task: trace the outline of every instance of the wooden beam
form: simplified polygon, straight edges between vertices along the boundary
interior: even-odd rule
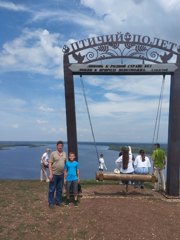
[[[65,57],[64,60],[64,78],[65,94],[66,112],[66,116],[67,132],[67,136],[68,152],[74,152],[76,156],[76,159],[78,159],[78,152],[77,139],[76,120],[75,102],[74,87],[73,75],[72,73],[68,68],[66,63],[67,59]]]
[[[180,166],[180,158],[179,160],[180,152],[180,110],[179,106],[180,102],[180,55],[178,55],[177,60],[177,64],[178,68],[171,78],[170,96],[169,111],[169,124],[168,139],[167,168],[167,173],[166,190],[166,194],[172,196],[179,196],[180,192],[179,191],[179,184],[180,176],[179,172]]]
[[[98,172],[100,171],[96,172],[96,180],[102,181],[103,180],[119,180],[140,181],[149,182],[153,182],[153,183],[158,181],[158,179],[152,174],[153,175],[147,174],[148,175],[142,174],[122,174],[120,173],[116,174],[112,172]]]

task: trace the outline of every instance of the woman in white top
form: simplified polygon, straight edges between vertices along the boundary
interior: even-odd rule
[[[129,147],[124,147],[120,150],[122,151],[122,155],[115,161],[115,163],[117,167],[120,171],[120,173],[125,174],[130,174],[134,173],[133,161],[132,156],[132,154],[133,153],[129,152]],[[128,187],[129,181],[122,181],[126,186],[126,192],[128,191]]]
[[[104,159],[103,154],[100,154],[99,163],[99,171],[103,171],[104,167],[107,171],[107,167],[106,167]]]
[[[144,150],[141,149],[139,152],[139,154],[135,159],[134,163],[135,171],[136,174],[148,174],[151,167],[151,164],[149,159],[145,154]],[[144,183],[141,181],[137,182],[136,182],[135,186],[136,188],[138,184],[143,190],[144,186]]]
[[[120,173],[128,173],[126,174],[132,173],[134,172],[133,163],[133,158],[132,153],[133,152],[129,151],[129,147],[123,147],[121,150],[122,155],[115,161],[115,163],[117,167],[120,171]]]

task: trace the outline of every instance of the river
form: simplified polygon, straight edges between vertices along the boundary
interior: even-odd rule
[[[34,142],[0,142],[1,147],[6,145],[6,147],[0,148],[0,162],[1,166],[0,171],[0,179],[40,179],[40,159],[46,148],[49,147],[53,150],[57,149],[56,148],[56,143],[51,142],[47,143],[43,142],[44,143]],[[95,173],[98,169],[98,161],[94,145],[91,143],[78,143],[78,151],[79,159],[78,159],[80,166],[80,171],[81,179],[95,179]],[[106,165],[109,171],[113,171],[116,167],[114,163],[118,156],[118,151],[109,150],[108,143],[104,144],[102,143],[98,143],[97,148],[99,154],[103,153]],[[67,153],[67,144],[65,144],[64,149]],[[120,143],[119,146],[123,146]],[[143,146],[148,145],[147,143]]]

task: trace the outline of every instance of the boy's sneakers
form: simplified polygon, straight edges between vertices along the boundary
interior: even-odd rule
[[[66,199],[65,206],[69,206],[70,202],[69,198],[67,201]],[[78,200],[74,200],[74,206],[77,207],[78,207]]]
[[[49,204],[49,208],[52,209],[54,208],[54,205],[53,204]]]
[[[78,207],[78,200],[75,200],[74,202],[74,206],[77,207]]]
[[[65,205],[65,206],[69,206],[70,202],[69,199],[67,199]]]

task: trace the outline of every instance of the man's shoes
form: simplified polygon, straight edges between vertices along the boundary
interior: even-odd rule
[[[60,203],[56,203],[56,206],[59,207],[64,206]]]
[[[78,207],[78,200],[75,200],[74,202],[74,206],[77,207]]]

